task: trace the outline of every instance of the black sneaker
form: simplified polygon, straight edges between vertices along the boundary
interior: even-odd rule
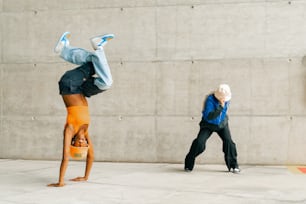
[[[185,172],[191,172],[192,170],[186,167],[184,168]]]
[[[193,159],[191,159],[188,157],[188,153],[185,158],[184,166],[184,170],[187,172],[191,172],[193,170],[195,162],[195,161],[194,157]]]

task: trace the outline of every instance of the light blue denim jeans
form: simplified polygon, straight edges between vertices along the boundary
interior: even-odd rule
[[[72,63],[78,65],[82,65],[88,62],[92,62],[97,76],[94,81],[94,84],[101,90],[106,90],[110,88],[113,82],[111,72],[102,46],[101,49],[91,52],[81,48],[71,47],[72,46],[67,46],[62,49],[62,51],[60,55],[64,60]]]

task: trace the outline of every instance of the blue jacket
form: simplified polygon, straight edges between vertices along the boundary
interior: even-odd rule
[[[230,101],[224,103],[226,104],[222,107],[216,97],[212,94],[206,98],[204,106],[204,110],[202,112],[202,120],[206,125],[206,126],[210,124],[213,129],[218,128],[222,128],[227,124],[228,120],[227,112]]]

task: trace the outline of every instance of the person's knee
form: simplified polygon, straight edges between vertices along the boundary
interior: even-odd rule
[[[113,83],[111,82],[113,81],[107,83],[100,89],[103,90],[105,90],[103,91],[110,89]]]
[[[94,81],[94,83],[99,89],[104,91],[110,89],[113,83],[113,80],[111,79],[102,81],[100,78],[96,78]]]
[[[204,152],[205,148],[205,143],[200,141],[199,139],[195,139],[193,142],[193,145],[197,152],[199,154],[203,152]]]
[[[230,146],[235,146],[235,144],[231,138],[224,138],[223,141],[224,143],[229,145]]]
[[[110,80],[105,84],[109,87],[111,87],[113,84],[113,80],[112,79],[108,79]]]
[[[107,80],[104,80],[105,87],[108,87],[108,89],[112,86],[113,82],[113,80],[110,76]]]

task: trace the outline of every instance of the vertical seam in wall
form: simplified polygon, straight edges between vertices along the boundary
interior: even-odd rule
[[[3,73],[2,68],[3,68],[2,64],[3,64],[1,59],[0,70],[0,85],[1,83],[0,90],[0,105],[1,103],[0,108],[0,136],[2,136],[2,132],[3,128],[2,128],[3,123],[2,119],[3,121],[3,84],[2,86],[3,81],[2,83],[3,75],[2,77]],[[1,45],[1,49],[2,51],[2,47]],[[2,57],[2,53],[1,51],[1,55]]]
[[[157,70],[159,69],[158,65],[159,63],[154,60],[156,64],[154,69],[155,71],[154,75],[155,85],[155,103],[154,120],[154,135],[156,144],[157,144],[158,138],[157,133],[158,111],[158,95]],[[158,9],[157,0],[155,0],[155,12],[154,16],[155,30],[155,59],[159,58],[158,57],[158,38],[157,23],[158,21],[157,16]],[[155,145],[155,160],[158,161],[158,145]]]
[[[1,33],[1,43],[0,41],[1,49],[0,47],[1,51],[0,49],[1,53],[0,60],[1,64],[3,64],[3,32],[2,32]],[[3,30],[3,26],[4,28],[3,23],[3,12],[4,14],[3,9],[3,3],[2,1],[2,5],[0,9],[1,9],[0,11],[1,21],[0,19],[1,26],[0,24],[1,31],[4,31]]]
[[[155,17],[154,15],[155,19],[154,18],[155,22],[155,59],[159,58],[158,57],[158,36],[157,25],[158,27],[157,22],[158,22],[157,18],[158,14],[157,16],[158,9],[157,0],[155,2]]]
[[[266,36],[267,30],[267,26],[268,28],[267,23],[267,10],[268,2],[266,1],[263,3],[265,4],[264,9],[265,9],[264,14],[265,15],[264,20],[265,20],[264,23],[264,29],[263,33],[264,31],[264,35],[265,37]],[[264,37],[264,51],[266,54],[267,50],[267,44],[266,46],[267,42],[266,44],[267,39]]]
[[[1,41],[0,43],[1,47],[0,54],[1,52],[0,61],[0,85],[1,83],[0,92],[0,125],[0,136],[2,135],[3,125],[3,84],[2,86],[3,80],[3,47],[3,41],[4,43],[3,36],[3,32],[1,32]],[[3,1],[1,0],[2,1],[0,13],[1,18],[0,22],[1,30],[1,31],[5,30],[3,28],[3,12],[4,14],[3,6]]]
[[[288,99],[288,104],[287,104],[289,108],[289,115],[287,119],[289,122],[289,128],[287,136],[287,148],[285,165],[291,165],[289,164],[290,158],[290,135],[292,131],[293,119],[292,114],[292,110],[290,105],[290,101],[291,97],[287,97]],[[291,62],[293,61],[289,60],[288,59],[287,68],[288,84],[288,91],[291,90],[291,76],[290,78]],[[295,161],[294,162],[295,164]]]
[[[4,3],[2,0],[2,5],[0,9],[1,9],[1,23],[0,21],[1,25],[1,31],[5,30],[4,29],[4,22],[3,18],[4,10]],[[3,58],[4,60],[3,55],[3,41],[4,43],[3,36],[3,32],[1,32],[1,57],[0,55],[1,64],[3,64]]]

